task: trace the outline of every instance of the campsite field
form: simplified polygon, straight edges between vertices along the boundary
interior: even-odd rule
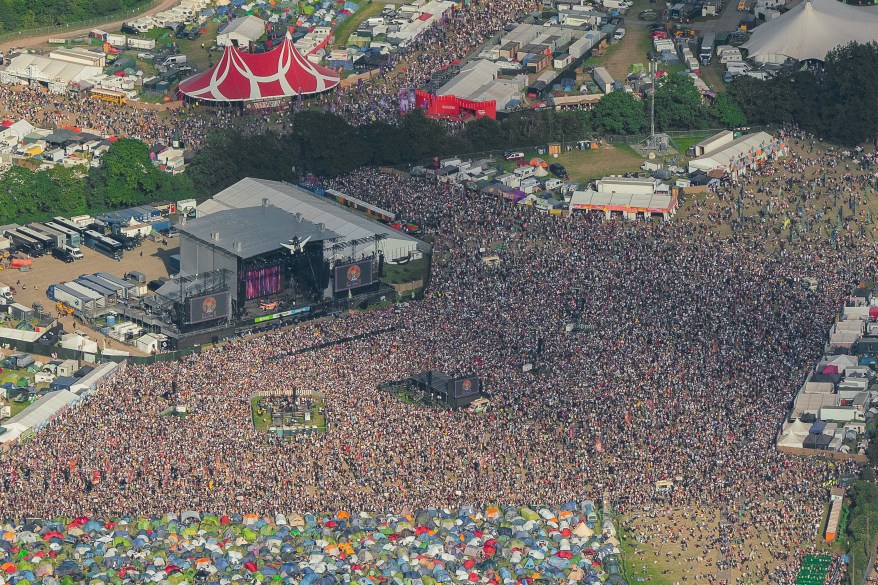
[[[354,33],[361,23],[368,19],[379,15],[383,9],[384,3],[380,2],[373,2],[371,3],[362,3],[361,9],[356,12],[338,26],[334,32],[333,47],[338,47],[345,46],[350,36]]]

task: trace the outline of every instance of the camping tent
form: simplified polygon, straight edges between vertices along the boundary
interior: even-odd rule
[[[748,51],[748,57],[761,62],[780,63],[790,58],[800,61],[812,59],[823,61],[830,50],[853,41],[864,43],[878,40],[878,7],[860,8],[835,0],[807,0],[786,13],[755,28],[751,38],[742,47]]]

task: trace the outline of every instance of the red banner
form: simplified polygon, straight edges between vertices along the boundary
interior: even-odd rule
[[[416,106],[424,110],[428,117],[437,118],[457,118],[470,116],[478,118],[485,117],[496,119],[496,101],[478,101],[466,100],[453,95],[437,96],[422,90],[416,90]]]

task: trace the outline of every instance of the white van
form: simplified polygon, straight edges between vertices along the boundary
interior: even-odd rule
[[[750,71],[750,67],[746,63],[739,61],[726,63],[726,70],[733,75],[738,75],[743,74]]]
[[[557,178],[550,178],[545,181],[544,186],[545,190],[555,190],[559,188],[563,185],[563,181]]]
[[[62,248],[71,254],[72,257],[76,260],[83,259],[84,255],[79,247],[68,246],[66,245]]]
[[[769,74],[763,71],[748,71],[743,74],[745,75],[763,81],[767,80],[770,78]]]
[[[182,64],[187,62],[187,57],[184,53],[180,55],[174,55],[167,57],[163,63],[163,65],[167,66],[173,64]]]

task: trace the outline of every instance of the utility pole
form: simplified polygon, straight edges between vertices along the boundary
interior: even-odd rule
[[[650,146],[652,149],[656,149],[655,130],[655,118],[654,120],[655,111],[656,75],[657,63],[651,59],[649,62],[651,78],[651,89],[650,112]]]

